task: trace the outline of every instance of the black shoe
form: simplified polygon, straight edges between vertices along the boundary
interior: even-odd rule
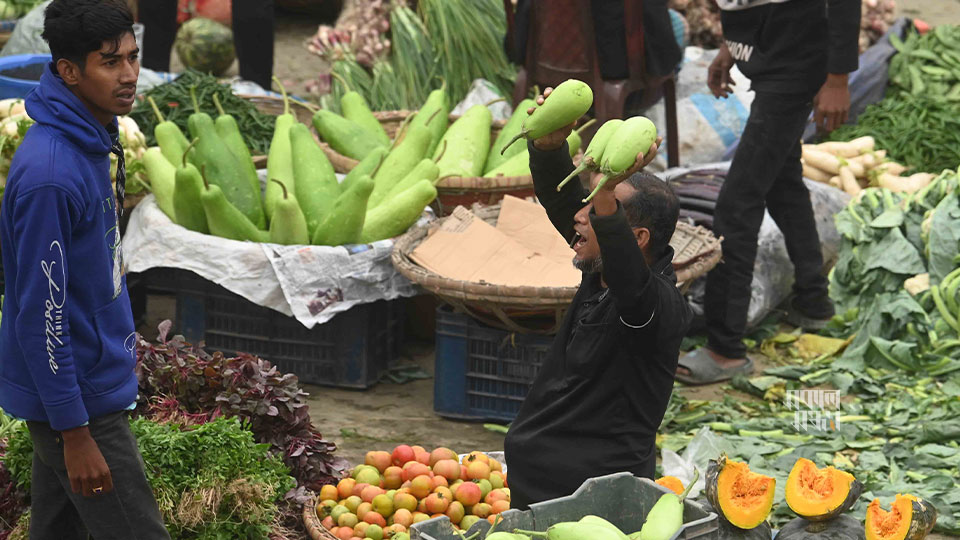
[[[802,300],[795,298],[790,301],[786,319],[787,322],[808,332],[816,332],[824,329],[835,314],[834,306],[828,297],[822,297],[812,300]]]

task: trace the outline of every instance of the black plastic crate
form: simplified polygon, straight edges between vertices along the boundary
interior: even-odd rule
[[[478,420],[512,421],[519,411],[521,405],[547,356],[553,336],[514,333],[486,326],[466,315],[454,312],[448,305],[437,309],[434,405],[435,413],[445,417]]]
[[[403,300],[381,301],[356,306],[309,330],[294,318],[255,304],[189,271],[163,269],[162,274],[153,274],[145,287],[151,291],[174,290],[177,298],[177,319],[174,330],[193,342],[203,340],[209,350],[218,350],[230,355],[242,352],[258,355],[276,365],[282,371],[295,373],[303,383],[363,389],[373,386],[387,369],[390,363],[399,356],[402,343],[405,308]]]

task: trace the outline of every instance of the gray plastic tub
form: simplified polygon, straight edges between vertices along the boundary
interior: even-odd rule
[[[586,515],[596,515],[607,519],[627,534],[637,531],[641,528],[648,512],[662,495],[670,491],[648,479],[635,477],[630,473],[624,472],[586,480],[572,495],[532,505],[528,511],[511,510],[502,514],[504,520],[497,530],[511,531],[516,528],[543,531],[555,523],[578,520]],[[719,536],[718,514],[691,500],[685,500],[684,505],[684,526],[671,540],[717,540]],[[448,518],[440,517],[412,525],[411,536],[413,540],[460,540]],[[491,525],[483,519],[468,530],[464,536],[468,536],[477,531],[487,531]]]

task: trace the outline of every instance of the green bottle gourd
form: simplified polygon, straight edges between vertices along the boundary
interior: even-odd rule
[[[205,175],[201,172],[205,188],[201,194],[201,199],[210,234],[224,238],[240,241],[265,242],[269,241],[269,233],[256,227],[245,215],[232,205],[218,186],[209,182]]]
[[[152,97],[148,96],[147,98],[159,123],[154,128],[154,136],[164,156],[170,164],[175,167],[181,163],[184,153],[189,145],[189,142],[181,130],[175,123],[165,120],[156,103]]]
[[[589,110],[593,103],[593,93],[589,86],[584,82],[574,79],[568,79],[556,87],[544,101],[542,105],[538,107],[524,120],[520,133],[516,134],[499,152],[504,152],[514,143],[521,138],[538,139],[576,121]]]
[[[494,178],[499,176],[508,177],[515,177],[528,176],[532,175],[529,164],[529,152],[527,148],[523,147],[520,152],[511,157],[496,168],[486,173],[484,177]],[[579,150],[580,142],[580,137],[578,131],[572,131],[567,140],[571,158],[573,158]],[[586,123],[581,129],[587,127]]]
[[[425,157],[430,138],[430,132],[425,128],[416,126],[409,129],[402,142],[389,153],[373,178],[375,183],[374,189],[371,194],[369,204],[370,208],[374,208],[382,201],[392,188],[395,183],[403,179]]]
[[[605,527],[589,523],[569,522],[561,522],[550,527],[544,532],[521,530],[515,530],[514,533],[525,534],[533,538],[545,538],[548,540],[619,540],[619,536],[615,533]]]
[[[614,119],[606,122],[598,129],[584,153],[584,156],[579,166],[558,184],[557,189],[558,192],[571,180],[585,170],[596,170],[600,167],[600,163],[604,149],[608,142],[623,123],[625,121],[618,119]]]
[[[392,187],[388,193],[382,199],[379,204],[389,200],[423,180],[428,180],[435,184],[438,178],[439,170],[435,162],[430,159],[422,159],[411,171]]]
[[[376,148],[385,146],[374,137],[371,137],[367,130],[354,122],[327,110],[318,110],[313,117],[313,123],[321,139],[337,152],[353,159],[360,160]]]
[[[566,140],[568,144],[569,153],[572,158],[576,156],[582,145],[582,132],[587,128],[593,125],[598,120],[594,119],[590,119],[580,127],[572,131]]]
[[[593,515],[587,515],[580,519],[578,523],[594,525],[596,526],[605,528],[613,532],[622,540],[628,540],[628,536],[613,524],[601,517]]]
[[[169,162],[159,147],[151,147],[145,151],[142,159],[150,185],[158,206],[172,221],[177,222],[174,204],[176,167]]]
[[[207,114],[199,110],[194,87],[191,94],[196,112],[189,117],[188,122],[190,133],[197,139],[193,152],[187,151],[185,155],[193,157],[191,161],[198,169],[205,170],[206,179],[212,184],[218,186],[230,203],[259,228],[265,228],[266,224],[259,190],[255,191],[246,177],[239,159],[228,147],[217,131],[213,119]]]
[[[639,116],[629,118],[623,122],[604,147],[600,169],[604,176],[595,188],[582,202],[588,202],[600,191],[609,179],[625,173],[635,164],[639,153],[647,153],[656,140],[657,132],[655,125],[646,117]]]
[[[432,202],[437,196],[437,190],[431,181],[423,180],[415,185],[368,212],[365,221],[359,242],[368,243],[398,236],[404,232],[417,221],[426,206]]]
[[[658,501],[648,513],[645,521],[639,532],[638,540],[669,540],[683,527],[683,502],[690,490],[699,478],[699,471],[695,468],[694,477],[679,497],[674,493],[663,494]]]
[[[226,145],[237,157],[248,181],[253,191],[259,196],[262,190],[260,180],[249,149],[244,140],[235,118],[225,112],[217,94],[213,92],[212,97],[219,114],[215,122],[217,132]]]
[[[433,90],[418,112],[414,116],[407,129],[417,125],[427,128],[431,134],[431,141],[426,155],[434,155],[447,128],[451,107],[446,91],[446,82],[444,81],[440,89]]]
[[[209,229],[201,198],[204,187],[203,173],[192,164],[188,162],[184,155],[181,166],[176,172],[176,190],[173,197],[174,209],[177,217],[176,223],[192,231],[207,234]]]
[[[280,88],[284,102],[284,113],[277,116],[274,133],[268,154],[267,169],[268,179],[278,179],[292,194],[296,194],[295,176],[293,166],[293,159],[290,135],[290,130],[296,120],[289,108],[289,98],[284,87],[278,78],[274,75],[273,79]],[[264,197],[267,218],[272,219],[275,205],[282,195],[282,189],[276,184],[268,181]]]
[[[296,198],[307,220],[308,230],[313,230],[331,211],[341,191],[333,166],[315,140],[308,127],[301,123],[295,123],[290,129],[289,134],[291,144]]]
[[[374,182],[367,174],[352,182],[348,190],[344,192],[336,199],[333,209],[312,233],[311,244],[320,245],[336,246],[357,243],[360,239],[366,218],[369,197],[374,187]]]
[[[463,116],[455,121],[444,135],[442,141],[447,143],[443,157],[439,156],[440,147],[433,157],[438,160],[440,176],[452,176],[475,177],[482,175],[487,154],[490,148],[490,130],[492,122],[492,116],[486,105],[475,105],[466,111]]]
[[[388,148],[381,147],[376,149],[369,154],[354,167],[344,178],[340,184],[340,192],[342,193],[348,190],[355,181],[364,176],[369,176],[372,178],[378,171],[388,153]]]
[[[366,130],[384,146],[389,146],[391,141],[379,120],[375,117],[363,96],[357,92],[350,89],[349,86],[344,79],[335,73],[330,74],[338,80],[348,92],[341,96],[340,101],[342,115],[347,119],[354,122]]]
[[[296,200],[291,195],[283,183],[275,179],[269,181],[279,184],[282,191],[282,198],[277,201],[274,210],[274,214],[270,224],[269,234],[270,242],[283,245],[305,245],[309,243],[310,237],[306,219]]]
[[[499,133],[492,146],[491,150],[488,154],[483,171],[487,174],[512,157],[524,151],[525,147],[521,145],[510,146],[505,152],[501,153],[499,150],[511,139],[521,132],[523,122],[529,114],[528,110],[536,106],[536,102],[531,99],[524,99],[518,104],[513,113]]]

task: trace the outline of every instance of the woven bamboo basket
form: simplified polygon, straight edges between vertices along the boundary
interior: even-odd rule
[[[307,533],[312,540],[339,540],[334,536],[322,526],[322,521],[317,514],[316,509],[317,499],[312,499],[304,505],[303,514],[303,520]]]
[[[240,95],[238,96],[249,101],[257,107],[263,113],[276,116],[283,114],[284,108],[284,99],[271,96],[255,95]],[[313,108],[301,102],[294,100],[289,100],[290,108],[300,122],[312,127]],[[267,156],[263,155],[254,155],[253,158],[254,163],[258,169],[266,168]]]
[[[578,287],[561,287],[507,286],[478,282],[470,282],[445,278],[426,269],[411,260],[410,255],[440,222],[412,228],[396,240],[392,254],[392,262],[401,274],[459,310],[490,326],[521,333],[552,334],[557,331]],[[693,281],[709,272],[721,260],[721,242],[707,229],[679,222],[670,243],[675,252],[673,264],[678,280],[677,287],[684,292]],[[494,226],[500,213],[500,204],[489,206],[474,205],[472,213]]]

